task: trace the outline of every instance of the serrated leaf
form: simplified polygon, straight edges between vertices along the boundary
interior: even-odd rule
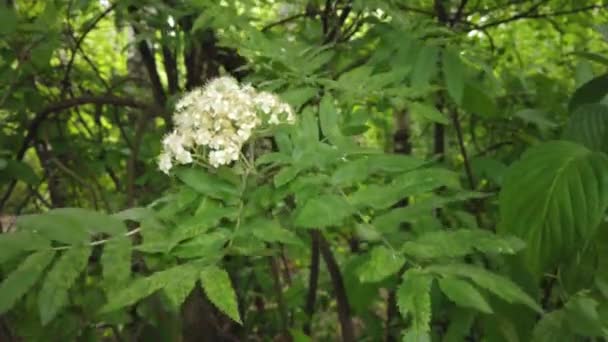
[[[103,287],[107,290],[121,288],[131,276],[132,257],[131,255],[132,251],[131,240],[125,236],[121,236],[110,240],[104,245],[101,257],[101,261],[103,281]]]
[[[167,286],[174,278],[180,277],[183,271],[192,266],[186,265],[178,266],[162,271],[157,272],[147,277],[137,279],[129,283],[129,285],[125,288],[112,295],[109,299],[108,303],[101,308],[101,312],[106,313],[120,309],[124,307],[130,306],[142,299]]]
[[[62,215],[32,214],[19,216],[17,220],[17,226],[22,229],[41,235],[48,239],[72,245],[81,244],[90,240],[90,235],[86,226],[82,226],[82,223],[73,217]]]
[[[438,109],[433,106],[426,104],[415,102],[413,102],[409,105],[412,115],[419,115],[428,120],[432,122],[435,122],[443,124],[448,124],[449,120],[447,116],[439,111]]]
[[[14,305],[36,282],[46,268],[52,261],[55,254],[55,250],[43,250],[30,255],[14,270],[4,279],[0,285],[0,315],[11,309]]]
[[[533,330],[532,337],[532,342],[543,342],[566,341],[574,340],[575,336],[570,333],[566,327],[565,314],[563,310],[557,310],[546,314],[537,322]]]
[[[432,281],[432,276],[413,269],[409,269],[403,276],[403,280],[397,291],[397,305],[401,314],[404,318],[411,317],[410,331],[408,333],[412,334],[416,341],[430,332],[431,310],[431,300],[430,293]]]
[[[209,299],[218,309],[236,322],[242,325],[242,323],[238,309],[237,298],[229,276],[226,271],[215,266],[211,266],[203,269],[200,274],[203,289]]]
[[[447,49],[443,51],[443,73],[445,80],[447,91],[456,104],[460,105],[462,101],[465,83],[464,79],[465,75],[465,68],[458,54],[451,50]]]
[[[375,154],[368,157],[370,168],[375,172],[402,173],[414,170],[422,166],[427,162],[411,156],[394,154]]]
[[[435,76],[437,72],[438,48],[434,46],[423,46],[419,51],[416,61],[412,70],[411,79],[411,85],[415,88],[427,86],[429,83]]]
[[[345,139],[340,130],[339,123],[338,114],[333,102],[334,100],[330,94],[326,94],[322,99],[319,106],[319,116],[320,126],[323,133],[333,145],[340,145],[344,143]]]
[[[282,227],[276,220],[260,218],[243,224],[243,228],[244,236],[251,234],[262,241],[273,243],[276,242],[293,245],[301,245],[302,241],[292,232]]]
[[[186,259],[193,258],[208,257],[221,254],[221,251],[224,245],[229,239],[229,237],[227,233],[223,231],[216,231],[206,234],[201,234],[176,246],[171,252],[171,254],[177,257]]]
[[[587,337],[599,337],[603,335],[604,327],[597,310],[599,303],[594,299],[582,294],[573,296],[569,299],[564,308],[565,319],[572,331]]]
[[[462,103],[462,107],[469,113],[477,115],[481,117],[489,117],[496,116],[498,112],[497,106],[493,98],[492,98],[478,86],[471,83],[467,83],[465,87]]]
[[[509,303],[516,303],[523,304],[539,312],[543,312],[539,305],[525,292],[509,279],[503,276],[493,273],[482,268],[466,264],[460,264],[456,263],[447,265],[434,265],[427,268],[428,271],[436,273],[443,276],[454,276],[469,279],[477,285],[493,293],[504,300]]]
[[[563,133],[563,138],[581,144],[594,151],[598,151],[608,153],[608,106],[601,104],[586,104],[578,107],[569,119]]]
[[[597,103],[601,101],[608,93],[608,73],[595,78],[578,88],[573,95],[569,103],[568,108],[571,113],[575,111],[579,107],[584,104]]]
[[[464,307],[470,307],[485,313],[491,313],[493,312],[489,304],[482,294],[472,285],[467,281],[448,276],[439,279],[439,286],[443,293],[452,301],[458,305]]]
[[[0,264],[24,252],[29,252],[44,249],[50,246],[50,241],[39,234],[28,231],[18,231],[4,234],[0,234]]]
[[[340,195],[326,194],[309,199],[304,205],[295,218],[294,224],[301,227],[319,229],[317,228],[339,225],[345,219],[353,213],[353,209]]]
[[[337,185],[342,185],[351,184],[365,180],[371,172],[371,163],[369,159],[365,157],[357,159],[346,161],[338,166],[334,172],[331,179],[331,183]]]
[[[280,187],[288,183],[296,178],[298,174],[301,170],[299,167],[294,166],[290,166],[288,167],[283,168],[273,177],[275,187]]]
[[[514,116],[515,116],[521,119],[525,122],[535,124],[539,129],[543,130],[552,129],[558,127],[556,123],[546,118],[546,113],[540,110],[527,108],[528,109],[523,109],[515,112]]]
[[[38,305],[40,317],[42,325],[48,324],[68,302],[68,292],[80,274],[86,266],[91,252],[91,246],[84,247],[76,247],[69,249],[60,257],[47,274],[38,295]]]
[[[187,185],[199,193],[218,199],[231,199],[238,197],[239,193],[236,186],[224,180],[217,176],[198,168],[181,168],[176,171],[176,176]]]
[[[453,231],[439,231],[426,233],[414,240],[405,242],[401,250],[404,253],[413,257],[426,259],[452,257],[461,257],[472,253],[476,250],[490,254],[514,254],[524,248],[525,244],[520,239],[513,237],[502,237],[486,231],[461,229]]]
[[[173,306],[175,308],[179,309],[187,297],[193,290],[199,277],[199,271],[194,267],[184,267],[179,277],[175,277],[167,283],[163,290],[165,294]]]
[[[527,246],[522,255],[530,270],[538,274],[554,265],[562,260],[566,260],[593,237],[604,212],[608,206],[608,157],[600,153],[593,152],[580,145],[563,141],[553,141],[536,146],[527,151],[519,162],[513,164],[505,180],[499,196],[500,213],[502,218],[497,228],[498,233],[515,235],[525,241]]]
[[[361,282],[379,282],[392,275],[397,273],[405,263],[405,258],[396,252],[391,250],[384,246],[376,246],[369,253],[369,259],[365,262],[357,269],[358,277]]]

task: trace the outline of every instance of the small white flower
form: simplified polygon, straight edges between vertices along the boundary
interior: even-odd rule
[[[240,85],[233,77],[219,77],[208,82],[204,87],[196,89],[186,94],[177,102],[174,116],[175,130],[164,137],[162,142],[163,151],[158,160],[158,166],[161,171],[168,173],[176,161],[179,164],[193,163],[193,153],[202,158],[207,158],[210,164],[215,167],[228,164],[239,159],[241,149],[259,127],[287,122],[291,123],[295,120],[295,116],[290,106],[282,101],[274,94],[267,92],[258,92],[249,84]],[[199,145],[205,147],[206,155],[200,155]]]
[[[158,159],[158,166],[161,171],[167,174],[169,174],[169,172],[173,165],[172,164],[172,160],[171,155],[165,152],[163,154],[162,152]]]

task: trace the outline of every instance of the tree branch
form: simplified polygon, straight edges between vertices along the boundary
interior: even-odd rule
[[[336,260],[327,241],[320,232],[318,233],[320,250],[330,275],[336,298],[337,303],[338,315],[341,327],[342,339],[343,342],[353,342],[356,340],[351,315],[351,311],[342,276]]]
[[[311,256],[308,291],[306,301],[305,312],[307,315],[308,320],[305,324],[303,329],[306,334],[310,336],[311,332],[312,318],[314,313],[319,274],[319,265],[320,261],[319,252],[319,231],[316,230],[311,232]]]

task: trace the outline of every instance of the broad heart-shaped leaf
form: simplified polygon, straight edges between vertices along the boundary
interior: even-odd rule
[[[465,75],[465,67],[457,53],[451,50],[447,49],[442,52],[442,69],[445,80],[447,91],[456,104],[461,105],[463,96],[465,83],[464,79]]]
[[[239,194],[237,187],[215,175],[209,173],[201,169],[195,168],[181,168],[176,171],[177,177],[188,186],[198,192],[214,198],[225,200],[237,198]]]
[[[600,151],[608,154],[608,106],[601,104],[585,104],[578,107],[569,119],[563,134],[564,139],[579,143],[594,151]]]
[[[491,272],[486,269],[466,264],[453,263],[455,264],[429,266],[426,270],[430,272],[436,273],[442,276],[454,276],[469,279],[478,286],[483,288],[493,293],[504,300],[509,303],[516,303],[523,304],[539,312],[543,312],[541,308],[533,299],[514,283],[509,279],[500,275]]]
[[[234,290],[228,273],[224,270],[215,266],[210,266],[203,269],[200,274],[203,289],[209,299],[219,310],[238,323],[242,324],[239,313],[236,294]]]
[[[569,111],[572,113],[579,107],[584,104],[597,103],[601,101],[608,93],[608,74],[604,74],[589,81],[576,90],[571,99],[569,103]]]
[[[82,271],[86,267],[91,251],[91,246],[84,247],[75,247],[67,250],[53,266],[46,276],[39,294],[38,295],[38,303],[41,322],[44,325],[48,324],[68,302],[68,292]]]
[[[407,334],[414,336],[413,341],[417,341],[423,338],[430,331],[431,311],[431,302],[430,291],[433,278],[429,275],[414,269],[410,269],[404,273],[402,282],[397,291],[397,305],[401,314],[404,318],[411,315],[411,325]]]
[[[294,221],[295,225],[307,228],[316,228],[339,225],[344,219],[353,214],[354,210],[346,201],[342,196],[330,194],[325,194],[309,199],[298,213]]]
[[[483,296],[476,288],[467,281],[456,278],[454,277],[448,276],[439,279],[439,286],[443,293],[453,302],[460,306],[473,308],[485,313],[492,313],[492,310],[486,299]]]
[[[593,152],[578,144],[562,141],[553,141],[536,146],[527,151],[522,158],[512,166],[506,177],[499,198],[501,219],[497,229],[499,233],[516,235],[526,242],[527,247],[523,252],[524,263],[534,272],[538,274],[562,260],[566,260],[575,252],[583,247],[588,240],[592,238],[608,204],[608,158],[604,154]]]
[[[47,249],[30,255],[13,271],[4,279],[0,285],[0,314],[4,313],[13,307],[16,302],[34,285],[42,273],[52,261],[55,254],[54,250]]]
[[[376,246],[369,252],[370,258],[357,269],[358,276],[361,282],[376,282],[381,281],[391,275],[397,273],[404,264],[405,260],[401,255],[396,252],[391,250],[384,246]]]

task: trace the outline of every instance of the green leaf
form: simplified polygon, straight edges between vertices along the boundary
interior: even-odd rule
[[[485,92],[480,88],[478,86],[471,83],[467,83],[465,87],[462,104],[462,106],[467,112],[483,117],[490,117],[498,115],[498,109],[496,104],[494,100]]]
[[[321,129],[325,137],[334,145],[341,145],[345,142],[345,138],[340,131],[338,115],[337,110],[334,105],[334,99],[330,94],[326,94],[322,99],[319,106],[319,117]]]
[[[531,109],[523,109],[518,111],[513,115],[523,120],[524,122],[531,123],[537,126],[539,129],[544,130],[552,129],[558,127],[556,123],[546,118],[546,113],[540,110],[535,109]]]
[[[276,220],[259,218],[250,222],[243,224],[243,230],[246,234],[250,234],[263,241],[272,243],[276,242],[293,245],[302,245],[302,241],[292,232],[284,228]]]
[[[608,66],[608,58],[600,54],[582,51],[572,53],[582,57],[587,59],[587,60],[596,62],[605,65],[603,66]]]
[[[376,154],[368,157],[370,168],[375,172],[402,173],[414,170],[422,166],[427,162],[411,156],[394,154]]]
[[[443,50],[443,73],[448,93],[452,98],[456,104],[461,105],[464,93],[465,81],[465,68],[458,54],[450,49]]]
[[[412,87],[416,88],[420,87],[427,86],[429,83],[435,76],[437,72],[438,48],[434,46],[423,46],[419,51],[411,76],[411,83]]]
[[[24,252],[29,252],[44,249],[50,247],[50,241],[39,234],[28,231],[18,231],[4,234],[0,234],[0,264]]]
[[[176,175],[180,180],[193,189],[198,192],[211,197],[224,200],[231,199],[239,196],[238,188],[232,184],[231,184],[217,176],[198,168],[181,168],[176,171]]]
[[[87,226],[83,226],[83,222],[75,218],[68,215],[55,215],[43,213],[41,214],[21,215],[17,220],[17,226],[21,229],[41,235],[48,239],[72,245],[84,243],[90,241],[90,235]]]
[[[361,282],[379,282],[392,275],[397,273],[405,263],[405,259],[400,255],[384,246],[376,246],[369,253],[370,258],[357,269],[358,275]]]
[[[15,10],[4,5],[0,5],[0,35],[5,35],[7,36],[11,34],[16,31],[18,22],[18,18],[17,14]]]
[[[236,293],[233,288],[228,274],[226,271],[215,266],[211,266],[203,269],[200,274],[203,289],[209,299],[218,309],[236,322],[242,324],[238,308]]]
[[[44,250],[30,255],[13,271],[4,279],[0,285],[0,314],[3,314],[13,307],[18,300],[33,286],[46,268],[52,261],[55,254],[55,250]]]
[[[87,246],[85,247],[77,247],[69,249],[62,255],[47,274],[38,295],[38,306],[42,325],[45,325],[52,321],[59,312],[68,302],[68,292],[80,274],[86,266],[91,252],[91,247]]]
[[[449,120],[447,116],[439,111],[433,106],[427,104],[412,102],[409,107],[412,114],[415,115],[419,115],[430,121],[444,124],[448,124]]]
[[[576,337],[574,336],[568,331],[565,319],[565,314],[563,310],[557,310],[546,314],[538,321],[533,330],[532,337],[532,342],[544,342],[567,341],[573,341]]]
[[[38,177],[30,165],[24,162],[16,160],[5,160],[6,164],[5,167],[0,170],[0,184],[5,183],[12,179],[22,181],[30,185],[37,185],[40,181]]]
[[[131,241],[129,237],[121,236],[112,239],[104,245],[101,257],[101,262],[103,281],[103,287],[107,290],[120,288],[129,280],[131,273],[132,259],[131,252],[132,254]]]
[[[127,232],[127,227],[119,218],[100,212],[93,210],[81,208],[58,208],[45,213],[53,219],[56,217],[60,219],[71,220],[75,226],[81,227],[91,233],[104,233],[112,235],[123,234]]]
[[[403,276],[403,280],[397,291],[397,305],[401,314],[405,318],[411,315],[411,323],[410,330],[416,341],[430,332],[431,310],[431,300],[430,293],[432,281],[432,277],[414,269],[409,269]]]
[[[112,295],[109,299],[108,303],[101,308],[101,312],[106,313],[114,311],[134,304],[140,300],[167,286],[173,279],[181,277],[182,273],[190,267],[189,265],[181,265],[163,271],[157,272],[147,277],[137,279],[129,283],[129,285],[120,291]]]
[[[571,330],[581,335],[589,337],[598,337],[603,336],[603,332],[604,328],[597,309],[599,304],[596,300],[583,294],[573,296],[569,299],[564,308],[565,318]]]
[[[215,231],[210,233],[198,235],[191,239],[181,243],[171,251],[172,255],[182,258],[193,258],[208,257],[220,255],[222,249],[224,245],[229,239],[228,234],[224,231]]]
[[[580,87],[576,90],[571,99],[568,106],[569,111],[572,113],[579,107],[584,104],[597,103],[601,101],[608,93],[608,74],[604,74],[591,80]]]
[[[288,183],[296,178],[298,174],[301,170],[299,167],[295,166],[288,166],[290,167],[285,167],[280,170],[274,177],[274,184],[277,188],[282,186]]]
[[[371,161],[366,157],[353,160],[346,161],[338,166],[332,175],[331,183],[335,185],[345,185],[352,184],[363,181],[368,177],[371,172]]]
[[[166,285],[163,290],[166,295],[173,306],[175,308],[179,309],[187,297],[193,290],[199,277],[199,273],[197,267],[185,267],[180,273],[180,277],[175,277],[169,281]]]
[[[341,223],[354,212],[353,208],[339,195],[326,194],[309,199],[303,206],[296,216],[294,224],[301,227],[317,229],[321,227],[335,226]]]
[[[492,313],[492,310],[489,304],[481,293],[472,285],[468,282],[457,278],[448,276],[449,277],[439,278],[439,286],[443,293],[452,301],[458,305],[464,307],[470,307],[485,313]]]
[[[476,250],[490,254],[514,254],[524,248],[524,243],[516,237],[506,237],[498,236],[487,231],[462,229],[453,231],[441,231],[425,233],[413,241],[409,241],[405,242],[401,249],[402,252],[413,257],[425,259],[455,257],[461,257],[472,253]]]
[[[543,271],[570,257],[593,237],[604,212],[608,206],[608,158],[603,154],[593,152],[580,145],[563,141],[553,141],[536,146],[528,150],[519,162],[513,164],[504,182],[499,198],[501,220],[496,231],[500,233],[518,236],[528,245],[522,255],[530,270],[538,274]]]
[[[460,264],[456,263],[447,265],[434,265],[427,268],[427,271],[433,272],[443,276],[455,276],[469,279],[477,285],[493,293],[504,300],[509,303],[516,303],[523,304],[537,311],[542,313],[540,306],[527,294],[509,279],[497,274],[488,271],[482,268],[466,264]]]
[[[601,104],[586,104],[578,107],[568,121],[563,133],[563,139],[579,143],[594,151],[600,151],[608,154],[608,106]]]
[[[281,97],[288,103],[296,110],[306,103],[318,93],[318,89],[311,87],[305,87],[301,88],[291,89],[281,94]]]

